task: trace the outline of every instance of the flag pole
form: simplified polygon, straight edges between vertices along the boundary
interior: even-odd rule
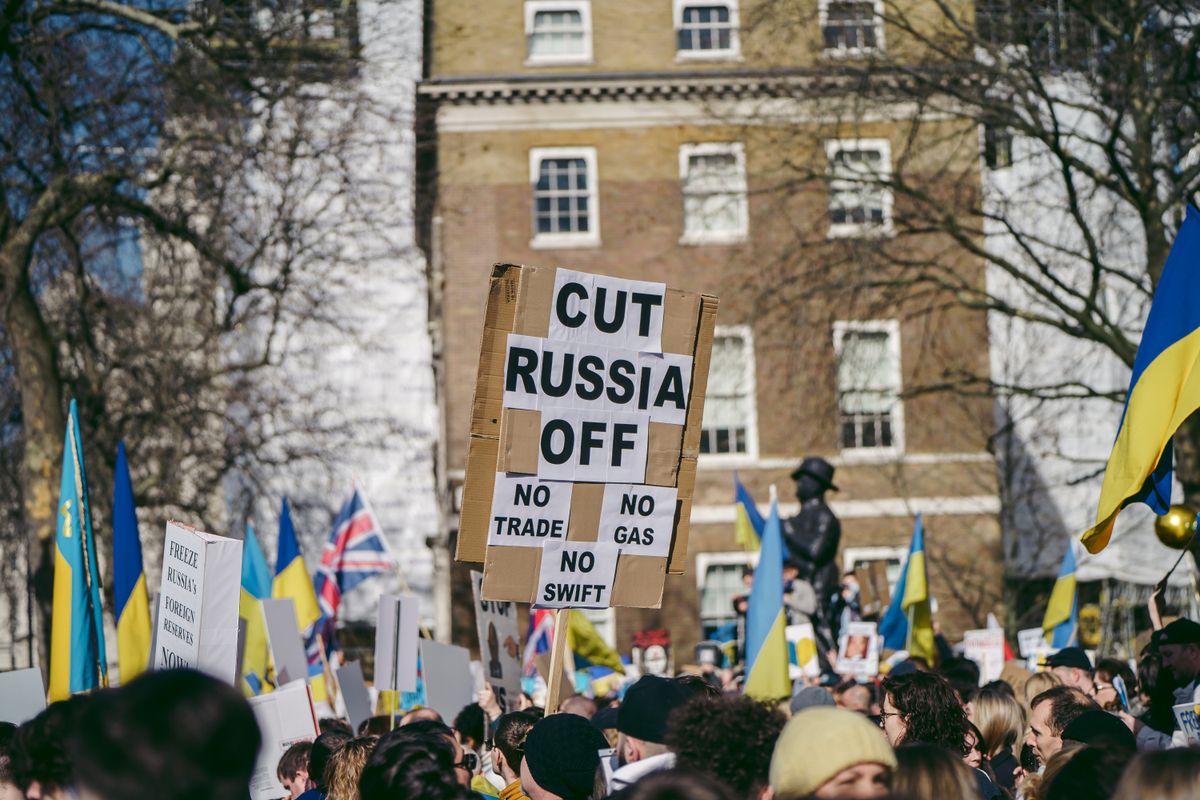
[[[547,715],[557,713],[561,700],[567,634],[569,627],[569,616],[572,610],[566,608],[557,610],[555,618],[555,635],[551,652],[545,709]]]

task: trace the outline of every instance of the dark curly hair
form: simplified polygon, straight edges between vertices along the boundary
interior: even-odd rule
[[[919,671],[897,676],[890,676],[881,683],[885,697],[896,709],[907,728],[899,744],[919,742],[939,745],[963,757],[968,753],[967,736],[969,725],[967,715],[956,691],[945,678],[937,674]]]
[[[771,706],[744,696],[722,696],[713,698],[701,694],[674,711],[668,721],[666,744],[676,755],[676,766],[682,770],[702,774],[726,785],[738,797],[751,799],[756,797],[767,784],[770,762],[776,741],[788,719],[784,714]]]
[[[362,800],[470,800],[472,794],[456,782],[453,745],[444,736],[436,733],[383,736],[367,760],[359,778],[359,792]]]

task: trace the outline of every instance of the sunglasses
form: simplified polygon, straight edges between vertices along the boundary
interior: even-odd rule
[[[479,762],[478,757],[474,752],[464,752],[462,761],[454,764],[454,768],[461,768],[473,773],[476,771]]]

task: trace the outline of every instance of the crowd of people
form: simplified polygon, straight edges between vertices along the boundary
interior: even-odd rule
[[[1135,671],[1119,660],[1092,662],[1080,648],[1065,648],[1049,658],[1046,671],[1030,674],[1010,663],[1000,679],[979,687],[979,667],[965,658],[946,658],[935,670],[917,660],[902,661],[878,682],[798,685],[789,702],[762,703],[697,676],[642,676],[619,697],[568,697],[552,715],[534,706],[503,713],[489,693],[447,723],[431,708],[417,708],[400,717],[373,716],[353,731],[343,719],[324,719],[316,740],[293,743],[277,760],[276,775],[288,800],[463,800],[490,796],[506,800],[801,800],[999,800],[1182,800],[1200,797],[1200,750],[1177,728],[1172,705],[1195,702],[1200,674],[1200,624],[1180,619],[1156,632]],[[247,797],[262,739],[250,707],[236,690],[196,671],[149,672],[125,686],[56,702],[22,726],[0,725],[0,800],[129,800],[239,800]]]

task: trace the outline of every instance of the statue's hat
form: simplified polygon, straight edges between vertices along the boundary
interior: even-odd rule
[[[803,475],[815,478],[827,488],[837,492],[838,488],[832,481],[835,470],[834,466],[824,459],[819,457],[805,457],[798,468],[790,474],[794,481]]]

